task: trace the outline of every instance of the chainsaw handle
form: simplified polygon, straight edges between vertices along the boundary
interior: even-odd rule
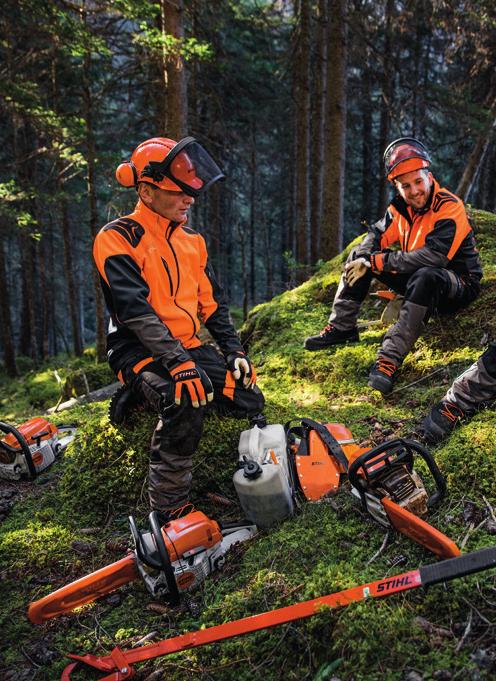
[[[164,574],[170,594],[169,601],[172,605],[177,605],[180,601],[180,595],[174,575],[174,571],[172,567],[169,554],[166,547],[162,531],[162,526],[165,526],[169,521],[169,517],[165,514],[158,511],[152,511],[149,516],[149,521],[151,530],[162,565],[161,568]]]
[[[22,452],[26,460],[29,472],[29,478],[33,480],[36,476],[36,469],[32,459],[31,451],[27,442],[23,435],[14,427],[4,422],[0,422],[0,430],[6,434],[12,434],[18,442],[20,446]]]
[[[381,460],[387,462],[387,452],[403,446],[404,451],[400,453],[395,462],[401,463],[405,463],[410,473],[413,467],[413,455],[410,447],[406,445],[404,440],[400,438],[396,439],[384,442],[374,447],[358,457],[350,464],[348,471],[348,477],[351,484],[360,494],[364,503],[364,492],[363,488],[364,482],[360,476],[358,471],[362,470],[367,480],[373,479],[373,474],[369,474],[366,468],[367,462],[377,457],[381,454],[385,454],[380,461],[375,462],[379,464]]]
[[[430,452],[418,442],[413,440],[403,440],[406,446],[417,453],[425,461],[436,484],[436,491],[428,498],[427,503],[428,508],[431,509],[443,499],[446,493],[447,488],[445,479],[436,463],[434,458]]]

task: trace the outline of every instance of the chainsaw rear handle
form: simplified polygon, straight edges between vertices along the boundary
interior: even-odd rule
[[[406,445],[420,455],[425,461],[436,484],[436,491],[428,498],[427,505],[429,509],[432,508],[442,500],[446,494],[447,488],[445,479],[430,451],[424,447],[419,442],[412,440],[402,440]]]
[[[168,599],[172,605],[177,605],[180,601],[180,595],[174,575],[174,570],[171,564],[170,557],[165,544],[162,527],[167,525],[170,519],[168,515],[157,511],[152,511],[149,516],[150,527],[162,565],[161,569],[165,576],[170,595]]]
[[[146,546],[146,537],[150,536],[149,532],[144,533],[138,530],[136,523],[133,516],[129,516],[129,523],[132,536],[135,544],[136,554],[138,561],[162,573],[165,577],[169,593],[167,600],[173,605],[177,605],[180,600],[180,595],[174,575],[174,569],[173,569],[163,536],[162,527],[168,523],[169,519],[167,515],[154,510],[149,516],[151,535],[155,549],[153,550]]]
[[[405,464],[411,473],[413,467],[413,452],[417,453],[425,461],[436,484],[436,491],[428,498],[427,505],[429,509],[434,506],[446,495],[446,482],[435,461],[429,451],[416,441],[397,438],[380,444],[361,455],[349,466],[348,475],[351,484],[359,493],[364,504],[365,498],[364,480],[359,474],[361,470],[367,482],[371,482],[384,471],[382,466],[375,471],[370,470],[371,466],[382,462],[387,467],[397,464]],[[392,461],[391,458],[394,454],[398,454]]]
[[[4,422],[0,422],[0,430],[6,434],[12,434],[18,442],[26,461],[29,472],[29,477],[32,481],[36,476],[36,470],[28,443],[22,434],[14,427]],[[3,446],[10,449],[9,445],[2,443]]]

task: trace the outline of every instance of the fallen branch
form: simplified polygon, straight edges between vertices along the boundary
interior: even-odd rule
[[[403,391],[412,386],[422,382],[441,372],[445,372],[445,367],[441,367],[430,373],[408,384],[399,386],[392,391],[388,396],[393,394],[399,391]]]
[[[368,565],[375,561],[382,553],[386,548],[388,544],[390,537],[390,533],[388,530],[385,535],[382,543],[380,547],[376,553],[367,561],[367,565]]]
[[[78,404],[82,404],[94,402],[104,401],[113,395],[121,385],[119,381],[81,396],[69,400],[48,409],[47,413],[52,414],[72,407]]]

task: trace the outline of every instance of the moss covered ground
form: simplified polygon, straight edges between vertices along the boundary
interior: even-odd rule
[[[145,486],[148,444],[156,419],[140,412],[131,427],[115,429],[107,419],[108,403],[97,403],[58,414],[58,422],[76,422],[79,434],[62,458],[34,483],[4,483],[2,490],[15,488],[14,503],[0,526],[0,679],[58,679],[65,665],[64,652],[107,654],[115,644],[127,646],[154,631],[157,639],[249,615],[411,569],[436,560],[428,552],[401,535],[392,533],[386,547],[373,559],[383,543],[385,531],[362,513],[344,486],[332,503],[304,504],[297,516],[232,552],[223,571],[208,578],[200,590],[178,608],[154,607],[142,584],[136,583],[75,613],[37,627],[26,620],[27,603],[88,572],[122,557],[128,544],[127,515],[132,512],[143,526],[147,514]],[[319,353],[306,353],[302,339],[325,324],[345,254],[322,266],[307,283],[253,309],[242,331],[267,398],[267,417],[275,424],[300,416],[345,423],[360,443],[373,444],[395,435],[414,435],[422,416],[445,391],[453,377],[480,355],[485,343],[496,336],[496,216],[474,210],[477,237],[485,267],[483,291],[477,302],[454,318],[435,317],[405,363],[396,391],[386,400],[367,386],[367,374],[385,329],[376,324],[383,307],[370,299],[363,308],[361,343]],[[423,591],[412,591],[379,601],[368,601],[277,628],[167,657],[140,667],[137,679],[228,679],[376,681],[485,680],[496,678],[496,585],[494,571]],[[489,408],[460,426],[446,442],[432,450],[449,484],[449,495],[429,520],[469,551],[496,543],[490,510],[496,508],[496,413]],[[209,417],[195,463],[192,501],[201,509],[224,520],[240,516],[232,483],[239,433],[248,422]],[[51,365],[37,371],[30,369],[19,382],[2,379],[1,419],[16,423],[57,402],[59,390]],[[112,380],[107,369],[87,357],[81,363],[97,385]],[[231,506],[218,506],[211,491],[232,501]],[[61,360],[58,373],[70,370]]]

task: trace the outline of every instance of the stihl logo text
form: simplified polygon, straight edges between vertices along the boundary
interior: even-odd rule
[[[397,588],[403,586],[409,586],[414,584],[414,580],[409,576],[398,578],[394,578],[378,584],[377,588],[377,592],[380,593],[388,591],[394,588]]]

